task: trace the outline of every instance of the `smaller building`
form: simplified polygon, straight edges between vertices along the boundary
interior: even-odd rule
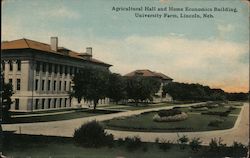
[[[163,102],[172,101],[172,97],[170,95],[166,94],[163,93],[163,86],[164,86],[169,83],[173,81],[173,79],[169,77],[162,73],[153,71],[146,69],[142,69],[144,70],[136,70],[125,75],[123,75],[128,77],[137,76],[150,77],[158,79],[161,81],[161,85],[159,91],[154,95],[153,100],[154,103]]]

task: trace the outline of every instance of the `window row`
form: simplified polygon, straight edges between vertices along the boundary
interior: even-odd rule
[[[16,79],[16,90],[19,90],[17,91],[21,90],[21,79]],[[9,83],[13,85],[13,79],[10,78],[9,81]]]
[[[21,60],[10,60],[6,63],[9,65],[9,71],[13,71],[13,63],[16,64],[17,64],[17,71],[21,71]],[[5,71],[5,68],[6,66],[4,61],[2,61],[2,70]]]
[[[35,99],[35,101],[34,110],[41,109],[49,109],[54,108],[69,107],[71,106],[71,100],[68,98],[44,98],[42,99]],[[68,107],[67,105],[68,103]]]
[[[36,71],[37,73],[41,71],[44,72],[49,71],[47,72],[52,73],[52,70],[54,73],[58,73],[59,72],[61,74],[69,74],[71,75],[77,73],[78,70],[77,67],[63,65],[57,64],[48,63],[37,61],[36,64]],[[54,67],[53,71],[52,68],[52,67]]]
[[[68,82],[68,87],[67,85],[67,81],[61,82],[63,81],[55,81],[54,79],[53,84],[52,84],[51,80],[47,80],[47,87],[45,90],[45,80],[41,80],[40,86],[41,86],[40,90],[43,91],[53,91],[51,90],[56,91],[58,88],[58,91],[69,91],[71,88],[71,82]],[[35,82],[35,91],[38,91],[39,87],[39,79],[36,79]]]

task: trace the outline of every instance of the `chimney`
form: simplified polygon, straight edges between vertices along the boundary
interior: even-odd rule
[[[87,47],[86,49],[86,53],[92,57],[92,47]]]
[[[58,37],[51,37],[51,48],[53,51],[57,51],[58,49]]]
[[[88,60],[92,58],[92,47],[88,47],[87,46],[86,51],[87,52],[79,54],[79,56],[83,57],[83,58]]]

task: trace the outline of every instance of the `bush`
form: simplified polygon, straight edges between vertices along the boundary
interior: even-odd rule
[[[194,138],[190,141],[189,145],[192,151],[197,152],[201,147],[202,140],[201,142],[200,138]]]
[[[219,120],[212,120],[214,121],[210,121],[208,124],[208,126],[215,127],[219,127],[219,123],[220,124],[223,122]]]
[[[246,146],[239,142],[239,143],[235,141],[234,141],[232,145],[231,147],[230,145],[230,152],[234,155],[241,155],[243,153],[247,153],[248,149]]]
[[[176,115],[181,114],[181,111],[176,109],[171,109],[169,110],[164,110],[158,111],[158,115],[161,117],[165,117],[172,116]]]
[[[185,149],[185,145],[188,143],[189,139],[186,135],[184,135],[177,140],[179,142],[180,146],[181,149]]]
[[[107,134],[99,123],[95,121],[92,121],[85,124],[84,124],[79,128],[75,130],[73,137],[74,141],[78,144],[84,147],[97,147],[106,146],[104,145],[112,146],[113,144],[113,135],[111,134]]]
[[[212,138],[209,144],[209,150],[213,152],[219,151],[222,147],[226,147],[226,144],[223,144],[222,141],[223,141],[220,137],[218,141],[216,138]]]
[[[142,145],[141,138],[138,136],[133,136],[135,137],[130,138],[132,137],[126,137],[124,141],[125,141],[126,149],[129,151],[134,151],[142,147]]]
[[[171,148],[172,143],[168,140],[168,141],[164,139],[161,140],[161,142],[160,140],[158,144],[159,148],[160,149],[164,151],[166,151]]]

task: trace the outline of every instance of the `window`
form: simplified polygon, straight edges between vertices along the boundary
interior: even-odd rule
[[[67,82],[65,80],[64,83],[64,91],[66,91]]]
[[[74,70],[74,74],[78,73],[77,72],[77,68],[75,66]]]
[[[57,100],[55,97],[54,102],[54,108],[56,108],[56,104]]]
[[[48,99],[48,109],[50,109],[51,105],[51,99]]]
[[[20,85],[21,79],[17,79],[17,84],[16,82],[17,86],[16,84],[17,90],[20,90]]]
[[[2,62],[2,69],[4,72],[5,68],[5,62]]]
[[[42,109],[44,109],[45,103],[45,99],[42,99]]]
[[[60,74],[62,74],[63,70],[63,66],[61,65],[60,64],[59,69]]]
[[[58,70],[58,65],[56,63],[54,66],[54,73],[57,74]]]
[[[59,100],[59,107],[61,107],[62,99],[61,97]]]
[[[67,103],[67,98],[65,98],[64,107],[66,107]]]
[[[68,91],[71,91],[71,82],[70,80],[69,84],[68,88],[69,86]]]
[[[54,86],[53,84],[54,90],[55,92],[56,90],[56,81],[54,81]]]
[[[13,65],[12,61],[9,61],[9,70],[12,71],[13,71]]]
[[[52,73],[52,64],[50,62],[48,65],[48,72],[51,73]]]
[[[48,91],[50,91],[50,88],[51,82],[52,81],[48,80]]]
[[[38,60],[36,63],[36,72],[39,72],[40,70],[40,62]]]
[[[65,66],[64,69],[65,76],[67,73],[67,68],[69,67]]]
[[[61,86],[62,82],[60,80],[59,85],[59,91],[61,91]]]
[[[21,71],[21,61],[19,60],[17,60],[17,70],[20,71]]]
[[[35,89],[37,92],[38,88],[38,81],[40,80],[36,79],[35,82]]]
[[[15,99],[15,110],[19,110],[19,99]]]
[[[44,91],[45,81],[46,80],[42,80],[42,91]]]
[[[12,79],[9,79],[9,83],[12,84],[13,80],[12,82]]]
[[[73,67],[70,67],[70,75],[72,75],[73,71]]]
[[[46,72],[46,63],[43,63],[42,66],[42,71],[45,72]]]
[[[36,99],[35,102],[35,109],[38,109],[39,103],[39,99]]]

